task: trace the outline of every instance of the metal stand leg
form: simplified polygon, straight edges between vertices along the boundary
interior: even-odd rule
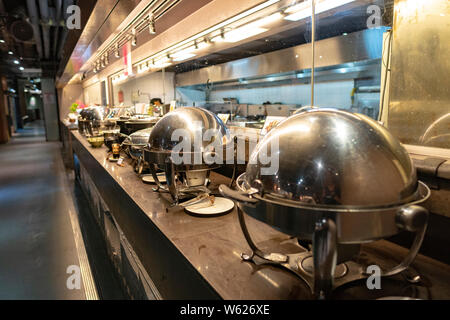
[[[337,258],[337,241],[336,226],[333,220],[325,218],[316,223],[315,231],[313,237],[313,248],[314,270],[314,294],[317,298],[322,299],[326,298],[333,288],[333,284]]]
[[[175,204],[178,204],[179,200],[179,198],[176,186],[175,173],[175,167],[170,157],[166,159],[165,168],[165,172],[167,184],[168,189],[170,193]]]
[[[161,190],[167,192],[168,192],[168,189],[164,186],[162,185],[157,176],[156,164],[149,164],[149,168],[156,185],[156,188],[152,188],[152,190],[156,192]]]
[[[242,253],[241,258],[245,261],[253,261],[254,255],[264,260],[268,263],[280,264],[288,262],[288,256],[282,254],[276,253],[265,253],[259,249],[257,247],[252,240],[245,223],[245,218],[242,211],[238,206],[237,208],[239,221],[245,238],[250,247],[252,251],[251,255],[249,255]]]

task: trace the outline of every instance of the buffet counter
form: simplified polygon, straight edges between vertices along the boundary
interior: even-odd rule
[[[239,224],[236,209],[224,216],[204,218],[189,215],[180,207],[171,207],[168,195],[154,192],[151,185],[144,184],[126,160],[124,168],[107,160],[106,147],[94,148],[76,131],[70,131],[76,175],[90,200],[93,211],[111,249],[111,257],[121,278],[132,296],[136,298],[163,299],[312,299],[311,291],[302,280],[290,272],[271,266],[259,266],[241,261],[240,253],[250,251]],[[382,290],[368,290],[364,280],[336,290],[333,297],[340,299],[373,299],[388,296],[414,295],[426,299],[450,299],[450,266],[419,254],[413,265],[412,272],[419,272],[424,280],[417,285],[406,282],[402,275],[382,280]],[[256,243],[263,249],[272,249],[278,252],[289,253],[295,248],[290,237],[250,217],[246,217],[248,227]],[[383,240],[363,246],[361,255],[368,259],[374,256],[381,266],[391,266],[402,260],[408,250]],[[211,178],[213,184],[227,183],[230,179],[213,172]]]

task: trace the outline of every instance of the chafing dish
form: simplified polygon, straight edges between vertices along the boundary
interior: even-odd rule
[[[391,270],[382,272],[381,276],[391,276],[406,270],[417,254],[427,228],[428,210],[418,205],[426,200],[430,194],[429,188],[417,179],[415,168],[406,150],[386,129],[368,117],[332,109],[312,109],[292,116],[282,122],[260,141],[250,157],[246,172],[237,179],[237,191],[221,185],[219,189],[223,195],[233,199],[237,202],[239,219],[244,235],[252,250],[250,255],[243,254],[242,259],[259,263],[268,263],[280,265],[294,272],[305,280],[317,297],[326,297],[335,287],[367,276],[360,265],[350,261],[352,256],[359,251],[360,244],[392,236],[404,230],[416,233],[415,240],[405,260]],[[247,229],[243,212],[301,240],[312,240],[312,252],[289,255],[274,253],[266,253],[259,249],[252,240]],[[270,166],[262,163],[261,158],[263,154],[277,155],[278,164],[268,175],[262,172]]]
[[[86,136],[97,136],[101,134],[100,130],[103,125],[103,120],[105,116],[107,111],[104,107],[88,107],[84,109],[80,112],[80,117],[79,121],[81,124],[79,130],[83,130],[80,132]]]
[[[158,118],[154,117],[149,117],[147,118],[131,118],[127,121],[126,121],[124,125],[125,127],[125,134],[130,135],[135,132],[141,130],[152,127],[155,125],[158,120]]]
[[[157,186],[156,190],[170,192],[174,203],[178,203],[180,195],[198,192],[209,192],[206,187],[210,170],[220,167],[226,160],[226,155],[234,153],[234,145],[227,128],[217,116],[211,112],[201,108],[189,107],[183,107],[169,113],[157,122],[149,137],[148,146],[144,147],[144,160],[149,166]],[[159,181],[156,174],[158,169],[165,170],[167,186],[163,186]]]
[[[143,148],[147,145],[151,131],[154,129],[152,128],[145,128],[147,129],[140,130],[133,133],[125,138],[121,145],[126,154],[127,154],[132,158],[135,165],[135,169],[138,173],[142,173],[144,168],[143,155]]]

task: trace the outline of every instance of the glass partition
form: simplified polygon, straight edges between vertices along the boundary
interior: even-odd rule
[[[266,10],[263,17],[252,21],[246,25],[255,25],[266,30],[252,37],[252,29],[247,29],[248,36],[242,35],[247,40],[240,40],[234,50],[218,51],[211,55],[198,59],[196,63],[186,62],[181,64],[176,75],[176,98],[180,106],[194,105],[206,107],[217,113],[235,113],[236,119],[244,118],[250,122],[265,116],[289,116],[300,108],[311,105],[311,74],[312,56],[311,49],[312,29],[311,18],[312,10],[311,1],[281,1],[270,10]],[[389,21],[382,16],[387,11],[385,1],[342,1],[316,0],[315,89],[314,107],[335,108],[361,113],[378,120],[380,113],[380,88],[382,67],[383,35],[388,31]],[[378,16],[372,17],[375,9],[369,10],[369,5],[377,7]],[[228,106],[230,100],[237,106],[233,109]],[[217,63],[218,60],[230,60],[223,63]],[[222,41],[226,42],[226,35]]]

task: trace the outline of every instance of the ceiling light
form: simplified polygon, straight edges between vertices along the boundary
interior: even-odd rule
[[[13,52],[12,51],[8,51],[9,56],[10,55],[13,55]]]
[[[21,63],[17,60],[14,60],[13,63],[18,65],[19,64]]]
[[[164,57],[164,58],[157,60],[154,61],[153,64],[155,68],[163,68],[172,64],[171,59],[167,57]]]
[[[248,26],[257,27],[261,27],[272,23],[279,20],[285,16],[282,13],[278,12],[264,18],[258,20],[247,25]]]
[[[268,31],[268,29],[257,27],[248,26],[244,26],[228,32],[225,35],[224,41],[226,42],[230,42],[232,43],[240,41],[244,39],[249,38],[258,34]]]
[[[296,21],[310,17],[312,12],[311,5],[312,1],[308,0],[293,6],[285,10],[285,14],[286,13],[290,14],[283,19],[292,21]],[[329,10],[346,4],[356,0],[322,0],[316,2],[315,11],[316,15]]]
[[[173,58],[173,61],[177,61],[176,62],[185,60],[193,57],[197,55],[192,53],[191,53],[187,53],[183,55],[180,55],[176,57]]]
[[[5,40],[1,39],[0,38],[0,43],[5,43]]]
[[[24,67],[20,66],[22,67],[19,67],[19,70],[22,71],[24,70]]]
[[[173,58],[178,58],[178,57],[190,54],[192,54],[192,51],[196,50],[194,46],[190,46],[192,47],[189,47],[180,51],[174,53],[169,55]]]

